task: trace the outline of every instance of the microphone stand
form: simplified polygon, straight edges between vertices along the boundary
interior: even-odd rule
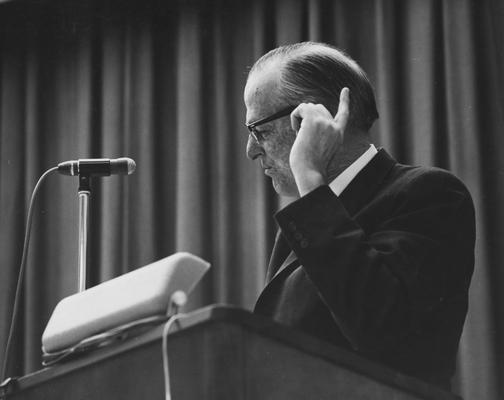
[[[87,268],[86,264],[87,246],[89,211],[89,200],[91,192],[90,179],[90,174],[79,174],[78,202],[79,204],[79,227],[78,250],[78,292],[83,292],[86,288],[86,274]]]

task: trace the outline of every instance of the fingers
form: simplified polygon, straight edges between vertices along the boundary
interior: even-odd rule
[[[327,118],[327,117],[332,118],[328,110],[323,105],[310,103],[302,103],[292,112],[290,116],[292,128],[297,132],[300,129],[302,121],[307,117],[321,116]],[[333,119],[344,129],[348,122],[349,115],[350,93],[349,88],[345,87],[341,90],[338,108],[337,112]]]
[[[334,120],[341,124],[342,126],[346,126],[349,116],[349,101],[350,103],[349,94],[349,89],[345,86],[340,93],[340,98],[338,108],[338,110],[334,118]]]
[[[303,105],[304,104],[302,104],[297,107],[294,110],[290,115],[291,126],[294,131],[297,132],[299,131],[302,119],[301,114],[301,110],[300,110]]]
[[[332,119],[332,116],[328,110],[321,104],[306,103],[302,103],[292,112],[290,116],[292,129],[293,128],[296,132],[300,129],[302,121],[307,118],[319,117],[328,118]]]

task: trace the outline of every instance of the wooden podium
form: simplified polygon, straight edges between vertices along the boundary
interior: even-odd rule
[[[458,397],[364,359],[356,355],[243,310],[226,306],[211,306],[186,315],[168,337],[168,350],[173,400],[315,400],[356,399],[391,400],[436,399],[454,400]],[[164,387],[162,353],[162,325],[141,335],[20,378],[5,399],[20,400],[78,400],[91,399],[95,400],[164,399]]]

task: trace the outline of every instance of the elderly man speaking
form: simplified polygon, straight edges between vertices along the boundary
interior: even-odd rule
[[[267,283],[255,306],[255,312],[408,374],[448,389],[454,372],[456,353],[468,306],[468,290],[474,266],[475,223],[472,199],[463,183],[448,172],[437,168],[408,166],[397,163],[384,149],[377,149],[371,142],[369,129],[378,117],[373,89],[364,72],[355,61],[338,49],[321,43],[305,42],[274,49],[259,59],[250,70],[244,94],[248,132],[247,157],[258,162],[280,195],[295,197],[294,201],[276,213],[275,218],[280,227],[267,271]]]

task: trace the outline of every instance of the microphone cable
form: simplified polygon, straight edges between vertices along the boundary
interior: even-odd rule
[[[6,390],[6,386],[13,380],[10,378],[6,378],[10,352],[16,324],[24,277],[26,266],[28,250],[30,240],[34,201],[40,187],[45,178],[52,173],[57,171],[59,167],[53,167],[46,171],[39,179],[33,190],[29,205],[24,240],[21,262],[19,269],[18,277],[10,325],[8,337],[4,355],[0,385],[0,389]]]
[[[165,400],[172,400],[172,395],[170,373],[169,365],[168,346],[168,335],[173,325],[186,316],[185,314],[176,314],[169,319],[165,324],[163,328],[162,337],[163,366],[163,371],[165,387]]]
[[[171,386],[168,351],[168,336],[172,327],[176,323],[180,323],[180,320],[185,318],[188,315],[184,313],[179,313],[180,308],[186,304],[187,300],[187,294],[179,289],[171,295],[167,311],[168,320],[163,327],[162,338],[163,367],[163,371],[165,387],[165,400],[172,400]]]

